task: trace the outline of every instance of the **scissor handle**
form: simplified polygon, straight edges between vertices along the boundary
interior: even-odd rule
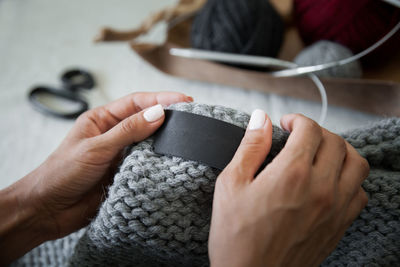
[[[87,71],[80,69],[72,69],[72,70],[65,71],[61,77],[61,79],[65,88],[69,90],[74,91],[81,88],[85,89],[89,89],[93,88],[95,84],[93,76]]]
[[[88,103],[81,97],[74,93],[70,91],[64,90],[60,90],[42,86],[40,86],[33,89],[29,94],[29,100],[33,107],[39,111],[46,114],[61,118],[72,119],[77,117],[88,109]],[[36,98],[41,95],[46,95],[44,94],[50,95],[53,97],[71,101],[79,104],[81,106],[76,111],[70,112],[60,112],[53,109],[45,105]]]

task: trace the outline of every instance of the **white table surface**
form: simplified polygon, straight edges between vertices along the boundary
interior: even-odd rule
[[[59,85],[59,74],[69,67],[78,66],[88,69],[96,75],[97,87],[88,96],[92,107],[106,103],[134,91],[180,91],[194,97],[195,101],[211,104],[218,104],[233,107],[250,113],[254,108],[263,108],[275,124],[283,114],[296,112],[305,114],[315,119],[319,116],[320,104],[280,96],[209,84],[181,80],[161,73],[153,68],[134,54],[126,43],[93,44],[92,39],[103,25],[119,28],[130,28],[139,24],[149,13],[176,1],[148,0],[144,1],[134,0],[56,0],[0,0],[0,171],[0,190],[26,174],[41,163],[57,146],[71,127],[74,122],[47,117],[33,110],[27,100],[27,94],[32,86],[39,83],[53,85]],[[330,108],[325,126],[332,131],[339,132],[362,125],[378,117],[340,108]]]

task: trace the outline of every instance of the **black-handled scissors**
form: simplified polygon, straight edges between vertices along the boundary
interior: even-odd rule
[[[68,119],[72,119],[78,117],[82,113],[88,110],[89,106],[87,101],[83,97],[79,95],[77,91],[80,89],[91,89],[94,87],[95,83],[93,76],[87,71],[79,69],[73,69],[67,71],[62,74],[61,78],[62,84],[62,88],[58,89],[46,86],[37,86],[31,90],[28,97],[30,102],[34,108],[43,113],[57,117]],[[71,112],[62,112],[52,108],[42,103],[39,98],[45,95],[52,97],[70,101],[79,105],[79,108]]]

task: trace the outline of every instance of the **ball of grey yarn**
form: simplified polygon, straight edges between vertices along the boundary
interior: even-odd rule
[[[336,61],[353,56],[351,50],[337,43],[323,40],[316,43],[306,48],[299,53],[294,60],[295,63],[301,66],[307,66],[314,65]],[[329,77],[352,78],[360,78],[362,75],[362,70],[361,65],[359,61],[354,61],[348,64],[331,68],[317,72],[315,73],[320,77]]]
[[[282,19],[272,5],[266,0],[208,0],[202,10],[198,13],[193,22],[191,34],[191,43],[193,48],[215,51],[233,53],[266,56],[275,57],[278,53],[282,43],[283,38],[284,26]]]

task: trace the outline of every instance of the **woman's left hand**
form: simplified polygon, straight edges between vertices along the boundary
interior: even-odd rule
[[[142,141],[154,133],[162,124],[164,120],[164,111],[162,105],[168,105],[178,102],[189,102],[194,100],[183,94],[171,92],[160,92],[158,93],[134,93],[109,104],[87,111],[80,116],[71,130],[59,147],[49,157],[43,164],[22,179],[5,189],[1,191],[0,215],[4,224],[0,228],[0,242],[0,249],[4,245],[9,248],[10,252],[3,251],[5,258],[12,259],[45,241],[62,237],[85,226],[95,214],[106,191],[105,187],[111,183],[114,171],[120,159],[120,155],[123,148],[136,142]],[[20,236],[32,235],[34,232],[36,236],[26,237],[27,241],[19,243],[7,242],[8,238],[16,239]]]
[[[154,133],[162,124],[164,120],[164,111],[161,105],[168,105],[178,102],[192,101],[191,98],[179,93],[165,92],[158,93],[133,93],[107,105],[90,110],[82,114],[78,119],[70,132],[55,152],[37,169],[38,175],[33,175],[31,195],[27,200],[33,199],[37,201],[36,205],[50,229],[50,233],[54,234],[53,238],[58,238],[66,235],[86,225],[91,217],[94,216],[101,200],[106,192],[105,188],[112,180],[114,170],[120,159],[120,153],[123,148],[136,142],[142,141]]]

